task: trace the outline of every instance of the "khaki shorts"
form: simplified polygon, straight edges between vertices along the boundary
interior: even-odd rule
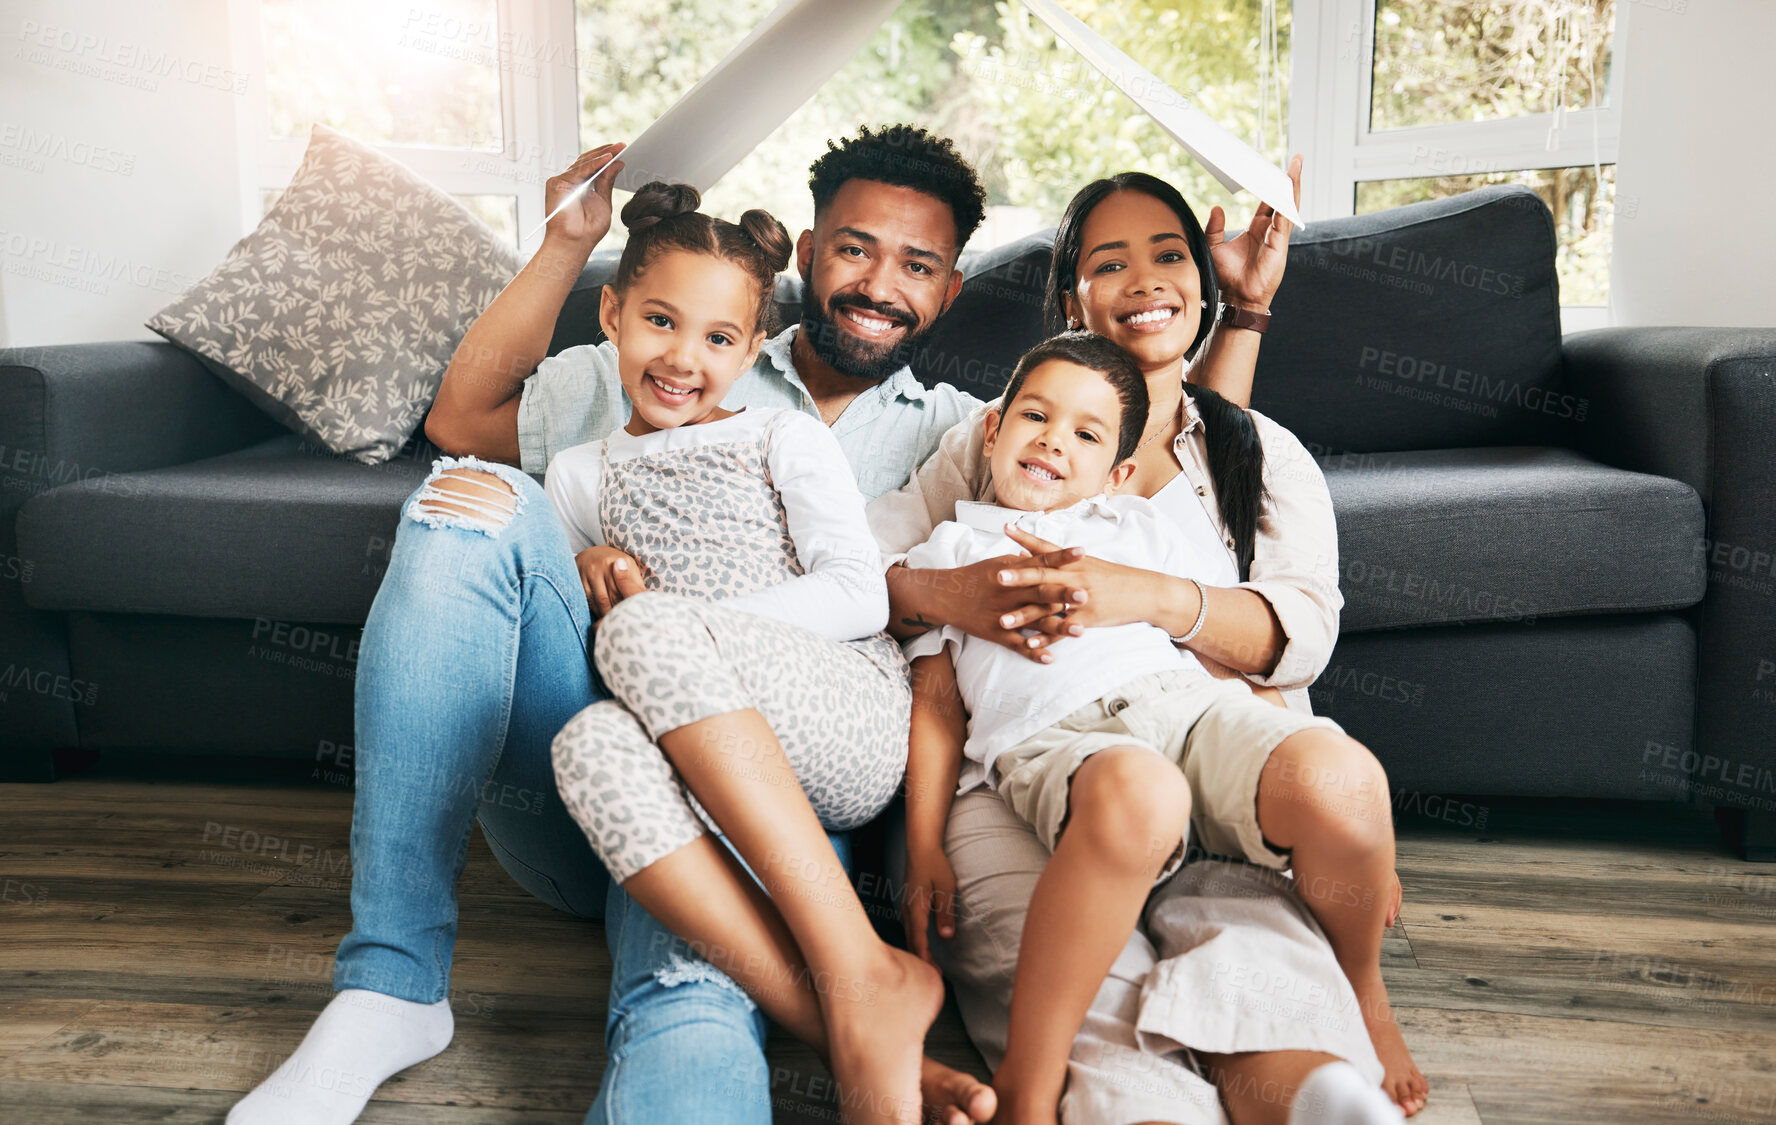
[[[1065,822],[1072,775],[1090,755],[1112,746],[1147,746],[1182,767],[1192,795],[1191,826],[1199,846],[1209,852],[1239,858],[1268,868],[1283,869],[1289,861],[1267,845],[1257,823],[1256,804],[1260,774],[1271,752],[1288,736],[1313,727],[1343,732],[1333,720],[1279,707],[1256,696],[1241,681],[1216,679],[1194,670],[1168,670],[1143,676],[1124,685],[1002,753],[995,761],[996,788],[1008,806],[1034,828],[1052,852]],[[1181,849],[1157,880],[1169,879],[1181,862]]]

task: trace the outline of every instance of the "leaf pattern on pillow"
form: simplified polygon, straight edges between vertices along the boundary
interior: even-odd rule
[[[147,327],[202,358],[285,424],[335,453],[372,465],[389,460],[415,431],[435,395],[450,356],[470,324],[514,276],[522,263],[517,253],[452,198],[397,162],[325,126],[315,125],[301,167],[258,228],[238,243],[212,272],[148,321]]]

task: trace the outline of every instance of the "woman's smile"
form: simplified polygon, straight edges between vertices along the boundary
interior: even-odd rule
[[[1154,303],[1150,302],[1116,317],[1118,323],[1137,333],[1147,334],[1163,332],[1173,324],[1180,307],[1173,303]]]

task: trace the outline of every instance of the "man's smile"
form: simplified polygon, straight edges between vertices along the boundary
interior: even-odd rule
[[[884,338],[902,326],[895,321],[853,306],[847,306],[839,309],[839,315],[858,333],[867,337],[877,339]]]

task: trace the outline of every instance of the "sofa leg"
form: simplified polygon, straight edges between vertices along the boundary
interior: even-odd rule
[[[1776,811],[1718,807],[1715,811],[1724,842],[1748,862],[1776,862]]]
[[[59,752],[53,749],[34,749],[8,753],[0,757],[0,782],[11,783],[41,783],[54,781],[57,777],[56,757]]]

